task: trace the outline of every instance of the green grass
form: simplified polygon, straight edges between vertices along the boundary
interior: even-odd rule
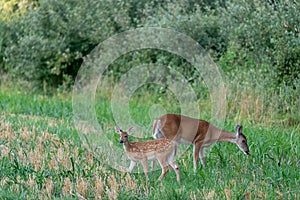
[[[132,173],[133,174],[122,173],[105,164],[101,156],[83,146],[72,121],[72,103],[70,98],[47,97],[36,95],[26,95],[16,92],[9,93],[0,91],[0,199],[115,199],[246,199],[299,199],[300,177],[300,133],[297,127],[287,128],[244,124],[244,133],[247,137],[250,146],[251,156],[245,156],[234,144],[222,143],[213,146],[207,150],[207,165],[204,169],[200,164],[197,173],[193,173],[192,146],[177,160],[180,166],[181,184],[177,184],[175,173],[171,170],[160,183],[156,181],[160,174],[159,170],[149,174],[150,181],[146,184],[144,174]],[[130,102],[131,114],[134,121],[139,121],[139,126],[150,126],[152,119],[148,112],[156,99],[145,99],[134,100]],[[115,125],[114,117],[110,109],[110,100],[101,99],[96,106],[99,122],[104,129],[105,134],[112,133]],[[228,130],[233,130],[234,124],[229,118],[223,127]],[[163,107],[169,112],[178,112],[178,106],[174,108],[166,103]],[[120,145],[116,135],[110,134],[106,136],[116,145]],[[138,165],[140,171],[142,166]],[[117,146],[122,150],[122,146]]]

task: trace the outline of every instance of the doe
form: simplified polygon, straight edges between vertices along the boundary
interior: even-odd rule
[[[246,136],[242,132],[242,126],[238,125],[236,127],[236,132],[231,132],[225,131],[218,128],[206,121],[188,117],[186,116],[175,114],[165,114],[154,121],[153,126],[153,137],[157,139],[160,138],[166,138],[171,139],[176,141],[180,144],[194,144],[194,170],[196,173],[197,166],[197,162],[200,154],[201,161],[204,166],[205,164],[205,160],[204,149],[209,146],[217,142],[230,142],[236,144],[245,154],[249,155],[250,153],[247,143]]]

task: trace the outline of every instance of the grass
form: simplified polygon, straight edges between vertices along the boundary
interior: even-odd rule
[[[251,156],[247,157],[234,145],[225,143],[215,145],[207,151],[207,165],[204,169],[200,164],[197,173],[193,173],[192,150],[191,146],[177,161],[180,166],[181,184],[176,183],[176,174],[172,171],[167,174],[162,182],[157,182],[160,170],[149,174],[150,181],[146,184],[144,174],[133,173],[131,174],[119,172],[106,164],[102,157],[83,145],[74,126],[72,118],[72,103],[70,98],[50,97],[35,95],[25,95],[21,92],[0,92],[0,199],[157,199],[299,199],[300,177],[300,139],[299,126],[284,128],[280,126],[263,126],[244,123],[244,133],[247,137],[250,145]],[[149,126],[152,119],[148,114],[151,109],[151,102],[148,98],[140,99],[131,101],[131,115],[135,121],[140,121],[140,126]],[[106,133],[112,133],[115,125],[113,114],[111,113],[109,100],[102,99],[96,106],[99,122]],[[119,145],[117,135],[109,134],[108,138],[113,144]],[[173,108],[165,104],[164,109],[169,112],[178,112],[178,107]],[[227,120],[224,129],[233,130],[234,124]],[[138,164],[139,170],[143,169]],[[122,152],[122,146],[118,146]]]

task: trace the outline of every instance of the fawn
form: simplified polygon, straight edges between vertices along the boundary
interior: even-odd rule
[[[180,182],[180,177],[179,168],[174,159],[177,149],[177,143],[169,139],[164,138],[155,140],[151,140],[146,142],[130,142],[128,139],[128,135],[132,133],[133,127],[130,128],[127,132],[123,131],[117,127],[115,129],[120,136],[120,143],[124,143],[123,144],[126,154],[131,161],[128,171],[131,172],[135,166],[137,161],[141,161],[146,178],[148,182],[148,171],[147,160],[152,160],[157,159],[162,169],[162,172],[158,180],[162,180],[165,175],[169,169],[168,165],[172,167],[176,173],[177,181]]]
[[[214,126],[206,121],[192,118],[181,115],[175,114],[166,114],[154,121],[153,126],[153,137],[157,139],[160,138],[166,138],[171,139],[183,144],[194,144],[194,172],[196,172],[197,167],[197,163],[200,153],[200,158],[203,166],[205,165],[205,161],[204,148],[209,146],[216,142],[231,142],[236,144],[244,153],[248,155],[250,154],[247,142],[246,136],[242,132],[242,126],[238,125],[236,127],[236,132],[228,132],[220,129]]]

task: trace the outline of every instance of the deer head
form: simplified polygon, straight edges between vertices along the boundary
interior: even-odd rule
[[[241,150],[247,155],[251,154],[250,153],[249,148],[247,142],[246,136],[242,133],[242,126],[238,125],[236,127],[236,143]]]
[[[120,143],[124,143],[128,142],[128,135],[129,135],[133,132],[134,128],[133,127],[129,128],[130,129],[126,132],[121,130],[120,128],[116,127],[115,128],[116,132],[120,135]]]

